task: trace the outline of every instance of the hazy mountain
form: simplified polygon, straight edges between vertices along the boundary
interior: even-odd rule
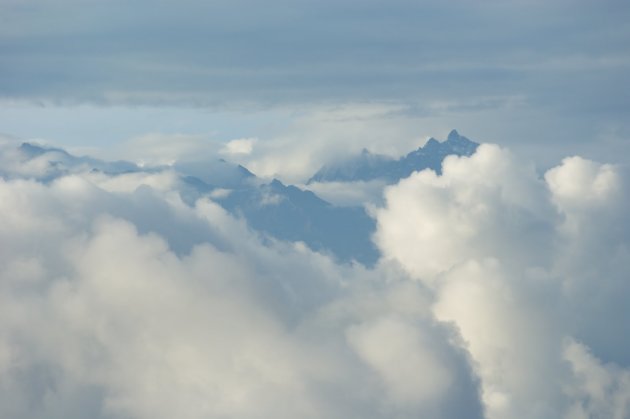
[[[206,184],[221,188],[237,188],[241,187],[249,182],[256,182],[256,176],[243,166],[230,163],[223,159],[219,159],[214,161],[190,162],[177,162],[172,167],[179,173],[201,180]]]
[[[440,142],[433,138],[429,139],[425,145],[396,160],[383,155],[373,154],[364,149],[361,154],[344,161],[324,166],[309,179],[308,183],[317,182],[328,182],[367,181],[377,179],[383,179],[388,183],[394,183],[403,178],[408,177],[412,172],[429,168],[440,174],[443,159],[448,155],[469,156],[475,152],[478,144],[459,134],[456,130],[452,130],[449,134],[446,141]]]
[[[192,206],[200,197],[209,197],[231,213],[246,220],[250,228],[268,237],[288,241],[302,241],[313,250],[329,253],[340,261],[347,262],[355,260],[366,265],[374,265],[379,255],[371,239],[376,223],[361,206],[347,207],[335,206],[319,197],[311,191],[284,184],[278,180],[267,183],[242,166],[233,164],[222,159],[209,162],[179,162],[169,168],[179,174],[178,190],[184,202]],[[373,154],[365,150],[358,156],[337,164],[325,166],[312,177],[310,181],[349,181],[381,179],[389,183],[394,183],[415,171],[430,168],[440,173],[443,159],[449,154],[470,156],[479,145],[453,131],[443,143],[432,138],[422,147],[396,160],[385,156]],[[43,180],[50,180],[65,174],[92,171],[99,171],[113,176],[131,172],[158,172],[166,167],[141,167],[126,161],[108,162],[88,157],[76,157],[64,150],[24,143],[19,147],[18,154],[25,162],[36,161],[43,164],[44,169],[38,177]]]
[[[321,199],[311,191],[303,190],[291,185],[287,186],[276,179],[272,183],[232,190],[223,198],[216,199],[220,204],[229,211],[245,218],[253,229],[267,233],[278,239],[292,241],[302,241],[314,250],[327,252],[344,262],[356,260],[364,264],[371,265],[378,259],[378,253],[370,237],[375,227],[375,222],[366,212],[363,207],[337,207]]]
[[[77,157],[60,148],[42,146],[26,142],[20,145],[18,150],[20,157],[26,161],[36,159],[41,159],[47,163],[47,167],[45,172],[47,177],[55,177],[66,173],[87,170],[96,170],[111,174],[118,174],[138,171],[142,170],[136,164],[126,161],[116,161],[110,162],[86,156]]]

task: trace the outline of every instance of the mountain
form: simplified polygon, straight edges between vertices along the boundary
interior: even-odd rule
[[[370,239],[376,224],[363,207],[337,207],[318,197],[315,193],[290,185],[285,185],[276,179],[269,183],[265,183],[247,170],[248,176],[244,172],[238,183],[234,178],[230,178],[230,184],[210,184],[195,176],[181,176],[180,197],[191,206],[201,197],[209,197],[233,215],[245,219],[252,229],[272,238],[288,241],[302,241],[313,250],[328,253],[340,261],[347,262],[355,260],[366,265],[372,265],[378,258],[378,251]],[[232,173],[236,166],[229,167],[229,162],[222,166]]]
[[[136,164],[126,161],[119,161],[109,162],[85,156],[77,157],[60,148],[47,147],[25,142],[18,147],[18,155],[23,163],[28,161],[39,160],[46,165],[38,177],[41,180],[50,180],[65,174],[78,172],[88,170],[95,170],[110,174],[117,174],[133,172],[137,172],[141,170]]]
[[[333,181],[340,181],[344,182],[369,180],[386,177],[390,168],[397,162],[392,158],[387,156],[370,153],[367,149],[363,149],[359,155],[351,157],[341,162],[324,166],[309,179],[307,183]]]
[[[223,160],[190,162],[180,162],[168,167],[141,167],[126,161],[108,162],[88,157],[76,157],[61,149],[44,147],[24,142],[18,149],[20,164],[38,163],[35,166],[44,168],[37,176],[39,180],[48,181],[67,174],[98,171],[114,176],[132,172],[159,172],[167,169],[176,172],[179,178],[176,188],[184,202],[192,206],[199,198],[208,197],[235,216],[243,218],[249,226],[263,237],[289,241],[301,241],[313,250],[328,253],[341,262],[357,261],[370,267],[378,260],[379,254],[371,239],[376,223],[362,206],[346,207],[336,206],[322,199],[311,191],[282,183],[275,179],[269,183],[259,178],[244,167]],[[394,183],[416,171],[430,168],[440,174],[442,162],[447,155],[467,156],[473,154],[478,145],[453,130],[443,143],[432,138],[422,147],[397,160],[363,150],[361,154],[343,162],[322,167],[309,182],[384,180],[388,183]]]
[[[238,188],[249,182],[256,182],[256,176],[243,166],[230,163],[223,159],[211,161],[191,162],[177,162],[172,167],[179,173],[194,177],[202,181],[207,184],[222,188]]]
[[[246,219],[251,228],[263,232],[277,239],[291,241],[303,241],[313,250],[330,253],[340,261],[347,262],[354,260],[370,266],[378,260],[378,251],[370,239],[376,224],[363,207],[337,207],[320,198],[311,191],[305,190],[274,180],[270,183],[252,187],[233,190],[223,198],[215,199],[225,209]]]
[[[425,145],[396,160],[383,155],[373,154],[364,149],[361,154],[344,161],[324,166],[309,179],[308,183],[319,182],[333,182],[366,181],[381,179],[391,184],[409,176],[412,172],[427,169],[431,169],[440,175],[442,162],[447,155],[468,156],[473,154],[478,146],[478,144],[459,134],[456,130],[452,130],[449,134],[446,141],[440,142],[433,138],[429,139]]]

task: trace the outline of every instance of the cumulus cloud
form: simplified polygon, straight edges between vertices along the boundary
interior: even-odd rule
[[[259,236],[213,201],[211,193],[195,202],[181,201],[179,166],[118,174],[84,169],[80,164],[69,171],[24,170],[39,155],[10,164],[14,152],[7,142],[3,147],[3,174],[0,191],[0,416],[15,418],[268,418],[393,418],[550,418],[627,417],[630,412],[630,354],[627,297],[630,293],[630,227],[626,220],[630,199],[627,169],[571,156],[541,175],[534,166],[499,146],[484,144],[469,158],[447,157],[441,176],[425,170],[386,188],[382,200],[372,210],[378,226],[374,239],[383,256],[373,269],[357,264],[341,264],[298,243],[283,242]]]
[[[487,416],[491,418],[584,417],[623,417],[630,414],[629,393],[624,381],[629,371],[627,328],[623,320],[629,313],[625,301],[630,291],[627,275],[629,267],[629,226],[624,217],[630,207],[627,172],[623,168],[571,157],[541,176],[532,167],[498,146],[483,144],[471,158],[450,157],[445,160],[442,177],[428,171],[417,173],[385,190],[385,205],[376,211],[378,226],[375,239],[386,259],[396,261],[414,278],[432,289],[435,296],[431,310],[437,318],[456,327],[463,340],[461,344],[471,355],[475,370],[481,380],[482,394]]]
[[[191,207],[183,203],[174,189],[171,171],[160,174],[128,174],[78,173],[65,175],[44,183],[34,179],[0,179],[0,291],[0,416],[16,418],[200,418],[213,417],[258,418],[437,417],[482,417],[477,382],[464,351],[450,343],[455,337],[452,329],[435,321],[429,310],[430,297],[423,285],[406,281],[403,273],[388,265],[372,271],[358,265],[337,265],[329,257],[309,251],[302,243],[262,242],[246,225],[206,198]]]
[[[447,157],[442,165],[446,175],[438,176],[432,171],[417,172],[397,185],[386,190],[387,211],[378,211],[377,219],[380,227],[375,236],[386,257],[398,258],[414,275],[430,281],[443,271],[470,257],[502,257],[514,262],[533,251],[540,252],[542,258],[549,243],[549,236],[555,213],[545,197],[545,189],[536,174],[533,166],[520,165],[514,157],[495,146],[481,145],[473,159],[462,159]]]

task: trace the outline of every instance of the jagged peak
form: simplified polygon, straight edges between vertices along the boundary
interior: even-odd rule
[[[475,142],[471,140],[464,136],[460,135],[457,131],[458,130],[453,129],[449,134],[447,138],[446,143],[453,144],[476,144]]]
[[[455,141],[460,139],[461,138],[462,138],[456,129],[452,129],[448,135],[447,140],[448,141]]]
[[[429,147],[433,147],[440,144],[440,142],[433,137],[430,137],[422,148]]]

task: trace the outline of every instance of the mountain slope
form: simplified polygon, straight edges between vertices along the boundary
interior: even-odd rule
[[[232,190],[225,198],[217,200],[224,208],[233,213],[244,217],[253,229],[266,233],[278,239],[292,241],[304,241],[311,249],[330,253],[340,260],[346,262],[354,260],[370,266],[378,259],[378,253],[370,238],[375,228],[375,222],[362,207],[336,207],[320,198],[312,192],[283,184],[276,179],[270,183],[255,187]]]

